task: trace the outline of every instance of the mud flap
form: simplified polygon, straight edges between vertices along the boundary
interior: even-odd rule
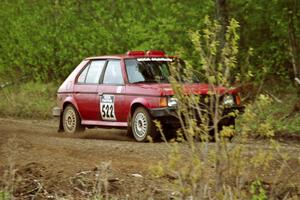
[[[132,137],[133,136],[131,124],[131,114],[129,114],[127,122],[128,126],[127,124],[127,131],[126,136]]]
[[[63,125],[63,120],[62,122],[63,118],[62,120],[62,115],[61,113],[59,123],[58,132],[64,132]]]

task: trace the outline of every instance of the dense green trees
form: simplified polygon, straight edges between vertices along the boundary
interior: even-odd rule
[[[226,12],[225,24],[228,18],[234,18],[240,22],[240,38],[239,72],[244,73],[250,69],[256,79],[260,79],[266,75],[279,75],[283,77],[293,76],[295,70],[298,75],[300,71],[300,52],[299,48],[300,32],[300,3],[296,0],[272,0],[268,1],[248,0],[175,1],[171,0],[166,1],[158,0],[154,1],[144,0],[123,1],[69,0],[2,0],[0,6],[0,80],[10,80],[16,77],[26,75],[32,78],[47,81],[62,79],[85,57],[94,55],[123,53],[131,49],[162,49],[170,54],[179,53],[196,65],[197,58],[193,52],[193,46],[188,35],[190,31],[200,30],[205,16],[215,17],[218,10],[215,3],[222,2]],[[251,47],[253,50],[249,65],[245,61]]]

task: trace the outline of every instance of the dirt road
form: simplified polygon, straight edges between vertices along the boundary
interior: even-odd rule
[[[15,166],[20,177],[24,179],[33,179],[38,181],[35,184],[21,185],[20,190],[16,193],[31,198],[33,194],[40,198],[47,193],[50,200],[54,193],[59,196],[67,196],[71,194],[77,196],[83,195],[88,195],[88,191],[84,186],[92,187],[90,182],[87,181],[90,174],[98,172],[101,173],[107,173],[108,181],[111,182],[108,192],[118,195],[139,198],[149,194],[158,193],[160,184],[158,180],[154,180],[149,171],[149,167],[166,158],[169,152],[167,145],[163,142],[153,143],[137,143],[133,139],[126,136],[126,131],[118,130],[106,130],[100,129],[92,130],[88,130],[84,133],[71,136],[57,133],[57,121],[14,120],[0,118],[0,175],[5,176],[9,166]],[[300,145],[296,142],[284,143],[285,149],[291,156],[298,158],[300,154]],[[259,149],[263,148],[267,149],[269,148],[262,143],[254,145]],[[39,194],[34,190],[41,184]],[[77,180],[83,177],[86,182]],[[243,144],[252,146],[254,144]],[[0,184],[4,185],[5,181]],[[161,196],[162,199],[166,198]]]
[[[95,171],[101,164],[109,162],[109,175],[111,179],[116,181],[118,191],[110,191],[125,196],[129,192],[133,192],[135,196],[145,190],[152,180],[149,174],[149,167],[157,163],[167,155],[168,149],[164,143],[137,143],[131,138],[126,136],[126,131],[109,129],[105,130],[98,129],[94,130],[88,130],[84,133],[70,136],[57,132],[57,121],[51,121],[21,120],[9,119],[0,119],[0,147],[1,151],[0,158],[0,175],[4,173],[11,161],[24,178],[28,178],[28,174],[35,178],[42,177],[48,189],[50,185],[60,185],[61,191],[56,191],[60,196],[64,193],[72,194],[70,182],[71,179],[78,175],[78,172],[86,172]],[[148,188],[154,190],[155,184],[152,183],[153,188]],[[83,196],[85,191],[79,191]],[[126,186],[126,188],[119,188],[122,186]]]
[[[53,121],[19,121],[6,119],[2,119],[0,123],[1,137],[1,145],[5,144],[8,138],[16,136],[16,140],[19,146],[18,153],[18,163],[23,164],[30,162],[36,162],[37,160],[44,165],[49,166],[54,170],[56,169],[61,170],[62,167],[71,173],[89,167],[94,167],[102,162],[111,161],[113,168],[117,168],[134,173],[142,173],[149,165],[149,164],[161,159],[167,152],[166,146],[161,143],[148,144],[136,143],[133,139],[126,136],[126,131],[120,130],[88,130],[84,133],[70,136],[62,133],[57,133],[56,123]]]

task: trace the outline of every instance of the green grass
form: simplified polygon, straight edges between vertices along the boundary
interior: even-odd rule
[[[52,83],[48,83],[28,82],[23,84],[7,86],[7,87],[0,89],[0,95],[1,99],[0,104],[0,117],[7,117],[30,118],[36,118],[43,119],[50,118],[52,113],[51,112],[52,108],[56,103],[56,91],[59,85]]]
[[[297,102],[292,99],[284,99],[284,103],[278,104],[280,103],[274,103],[274,104],[271,108],[273,112],[272,115],[272,123],[276,132],[280,132],[285,133],[283,132],[295,133],[299,133],[300,135],[300,115],[299,111],[297,112],[293,112],[294,114],[289,117],[285,118],[288,114],[292,112],[294,103]]]
[[[247,106],[246,113],[238,118],[237,128],[239,131],[239,127],[247,125],[253,132],[259,131],[260,126],[263,124],[268,124],[272,130],[276,133],[295,133],[300,134],[300,111],[292,112],[293,108],[296,102],[300,100],[297,94],[296,88],[292,86],[280,86],[282,87],[277,87],[266,89],[262,91],[263,96],[257,97],[256,101],[250,102],[245,106]],[[290,113],[294,113],[293,114],[289,116]]]
[[[9,200],[10,198],[10,196],[8,192],[2,191],[0,189],[0,200]]]

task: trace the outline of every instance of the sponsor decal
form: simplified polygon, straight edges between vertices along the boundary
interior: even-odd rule
[[[137,58],[137,61],[142,61],[140,62],[145,61],[164,61],[171,62],[174,60],[170,58],[151,58],[147,57],[149,58]]]
[[[114,104],[115,96],[113,95],[104,95],[100,96],[100,113],[103,121],[104,120],[116,120],[115,113]]]

